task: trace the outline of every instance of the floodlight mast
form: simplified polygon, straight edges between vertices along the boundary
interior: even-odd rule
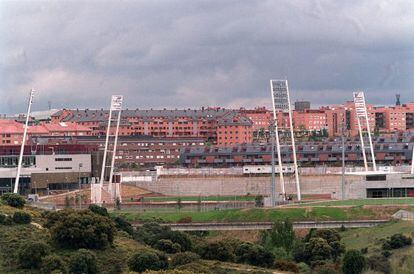
[[[363,155],[364,159],[365,170],[368,171],[368,165],[365,151],[365,147],[362,133],[361,118],[365,118],[364,119],[366,123],[366,128],[368,132],[368,137],[371,155],[371,157],[373,165],[373,171],[377,171],[376,165],[374,149],[371,135],[368,115],[365,100],[364,92],[360,91],[353,93],[355,108],[358,123],[358,127],[360,135],[361,142]]]
[[[270,80],[271,90],[272,101],[273,111],[273,117],[274,123],[272,123],[272,129],[274,132],[274,136],[275,138],[277,151],[278,159],[279,174],[280,180],[282,199],[285,200],[285,187],[284,183],[283,166],[281,155],[280,147],[280,143],[278,131],[277,114],[275,100],[274,88],[273,84],[273,80]],[[274,188],[276,186],[272,185],[273,189]],[[276,184],[273,181],[272,184]],[[271,198],[274,199],[274,197]],[[272,206],[274,206],[273,203]]]
[[[23,157],[25,144],[26,143],[26,139],[28,127],[29,117],[31,112],[31,108],[33,101],[35,90],[32,88],[29,93],[28,107],[26,117],[24,129],[23,133],[23,137],[22,141],[21,146],[18,163],[16,177],[14,187],[14,193],[18,193],[19,189],[19,183],[21,171]]]
[[[412,153],[412,157],[411,162],[412,160],[411,169],[411,174],[413,174],[414,176],[414,146],[413,144]]]
[[[297,190],[297,195],[298,201],[301,201],[301,193],[300,186],[298,169],[296,151],[295,141],[294,136],[293,125],[293,121],[291,107],[290,96],[288,82],[286,79],[286,86],[288,105],[289,119],[290,127],[291,139],[293,156],[295,173],[296,186]]]

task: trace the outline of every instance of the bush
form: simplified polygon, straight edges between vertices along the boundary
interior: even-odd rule
[[[134,253],[130,259],[128,261],[128,265],[130,269],[131,270],[137,272],[142,272],[146,270],[159,270],[164,269],[168,266],[167,259],[165,256],[152,252],[148,251],[143,251],[145,252],[140,252]]]
[[[192,248],[192,242],[190,237],[185,233],[177,231],[172,231],[169,227],[165,226],[161,226],[157,223],[145,223],[142,227],[138,228],[134,236],[136,240],[143,242],[149,245],[154,246],[158,241],[162,239],[169,240],[180,245],[181,247],[181,251],[190,251]]]
[[[389,274],[391,271],[391,267],[390,263],[387,258],[383,257],[385,256],[374,255],[372,256],[367,258],[366,263],[367,261],[367,266],[372,270],[387,274]]]
[[[3,214],[0,213],[0,224],[3,224],[7,216]]]
[[[30,269],[32,268],[37,269],[41,266],[42,258],[49,254],[50,250],[50,246],[47,244],[43,242],[29,242],[20,247],[20,248],[18,252],[18,261],[19,263],[22,268]]]
[[[109,214],[106,208],[104,207],[99,206],[94,204],[91,204],[88,209],[94,213],[98,214],[99,215],[106,217],[109,217]]]
[[[362,255],[360,251],[354,250],[350,250],[345,253],[343,260],[342,270],[344,274],[357,274],[362,273],[366,265],[366,260],[364,256]]]
[[[69,263],[69,267],[70,273],[77,274],[93,274],[98,273],[97,264],[97,260],[95,254],[88,250],[84,249],[80,249],[74,253],[71,257]]]
[[[108,218],[95,214],[88,210],[84,210],[82,211],[69,211],[65,211],[60,211],[60,216],[53,215],[57,221],[53,222],[50,231],[51,231],[52,239],[60,246],[66,248],[79,248],[102,249],[112,244],[116,230],[112,221]]]
[[[13,219],[14,223],[19,224],[29,224],[31,221],[31,215],[23,211],[16,211],[13,215]]]
[[[24,198],[21,196],[17,194],[13,193],[6,193],[1,196],[1,200],[3,201],[8,205],[17,208],[23,208],[26,202]]]
[[[133,235],[134,231],[133,226],[127,221],[122,217],[118,216],[115,217],[111,219],[114,221],[114,222],[117,229],[123,231],[127,232],[129,235]]]
[[[396,249],[411,245],[412,244],[412,240],[411,238],[399,233],[391,236],[391,238],[384,243],[382,247],[385,250]]]
[[[60,256],[54,255],[48,255],[42,259],[42,263],[41,272],[47,274],[54,273],[58,272],[64,274],[68,273],[68,267],[66,263]]]
[[[179,244],[175,243],[174,243],[170,240],[160,239],[154,246],[154,248],[170,254],[173,254],[181,251],[181,247]]]
[[[270,252],[264,249],[264,247],[250,243],[242,243],[236,248],[235,253],[237,262],[245,263],[257,266],[269,267],[273,265],[275,259],[273,253]]]
[[[276,260],[274,264],[274,268],[282,271],[286,271],[295,273],[299,273],[299,269],[297,265],[293,262],[285,260]]]
[[[176,266],[183,265],[194,262],[200,259],[200,257],[198,254],[190,252],[184,252],[182,253],[178,253],[172,256],[171,263],[171,265],[175,267]]]
[[[255,198],[255,207],[257,207],[262,208],[264,205],[264,199],[263,195],[257,195]]]
[[[199,251],[198,251],[200,256],[205,259],[211,260],[228,261],[233,261],[234,259],[234,255],[230,246],[227,244],[223,242],[212,242],[210,243],[205,243],[200,246]]]

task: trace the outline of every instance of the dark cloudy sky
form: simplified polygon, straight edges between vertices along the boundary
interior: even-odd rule
[[[0,113],[24,112],[27,93],[33,86],[38,92],[34,109],[47,109],[47,101],[52,101],[52,107],[98,108],[108,106],[110,94],[124,94],[127,106],[131,108],[195,107],[218,105],[228,107],[270,105],[269,78],[288,78],[293,100],[300,99],[310,100],[315,105],[339,103],[352,97],[351,92],[360,89],[366,91],[367,102],[378,104],[393,104],[395,93],[400,93],[403,101],[414,101],[414,0],[391,1],[379,0],[332,1],[282,0],[233,1],[229,0],[203,1],[155,1],[1,1],[0,2]]]

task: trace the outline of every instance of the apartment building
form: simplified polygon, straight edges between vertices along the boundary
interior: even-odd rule
[[[27,135],[28,133],[27,139],[30,143],[30,138],[33,136],[51,135],[54,136],[85,136],[90,135],[92,131],[90,128],[73,123],[69,122],[70,123],[59,122],[61,123],[51,124],[47,123],[38,125],[28,125]],[[21,145],[23,139],[24,127],[22,123],[17,122],[13,120],[0,120],[0,145],[8,145],[12,146],[17,145]]]

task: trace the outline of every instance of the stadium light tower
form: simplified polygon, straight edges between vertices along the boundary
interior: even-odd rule
[[[29,117],[31,112],[31,108],[35,91],[34,89],[30,89],[29,96],[28,105],[25,123],[23,134],[23,137],[22,141],[21,146],[18,163],[16,177],[14,187],[14,193],[18,193],[19,187],[19,183],[21,170],[23,157],[25,144],[26,143],[26,139],[28,127]]]
[[[369,121],[368,115],[366,107],[364,92],[360,91],[353,93],[353,97],[354,101],[356,114],[357,118],[358,127],[360,138],[361,143],[364,162],[365,170],[368,171],[368,163],[365,150],[365,146],[363,137],[362,128],[362,120],[366,121],[365,122],[368,135],[368,139],[370,148],[372,162],[373,166],[373,170],[375,171],[377,170],[376,165],[374,150],[372,140]]]
[[[92,203],[102,204],[102,192],[106,190],[109,194],[112,199],[120,198],[120,192],[119,185],[116,185],[115,192],[112,185],[113,181],[113,172],[116,154],[117,148],[119,128],[121,117],[122,110],[123,96],[121,95],[113,95],[111,98],[111,102],[107,126],[105,145],[104,150],[101,170],[101,174],[99,184],[91,184],[91,199]],[[106,168],[109,168],[109,177],[107,189],[105,189],[106,186],[104,185],[105,179]],[[115,133],[111,136],[111,126],[114,121],[116,124],[115,129],[116,127]],[[110,137],[114,137],[112,151],[109,150]],[[110,165],[107,165],[108,155],[111,152],[111,160]],[[113,121],[114,113],[117,113],[116,119],[117,120]]]
[[[285,113],[287,112],[289,117],[289,123],[291,142],[292,149],[296,184],[297,195],[299,202],[301,199],[301,194],[297,161],[293,127],[293,122],[288,84],[288,80],[270,80],[272,100],[273,110],[273,118],[275,122],[274,129],[275,133],[279,167],[279,171],[281,187],[284,199],[285,195],[285,189],[283,173],[283,165],[281,157],[279,136],[278,131],[277,114],[278,112]]]

